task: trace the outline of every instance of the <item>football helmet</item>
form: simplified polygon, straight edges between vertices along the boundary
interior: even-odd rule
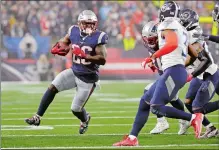
[[[158,42],[158,38],[157,29],[158,23],[154,21],[151,21],[149,22],[143,27],[142,32],[142,39],[144,43],[145,46],[147,47],[147,46],[153,49],[154,48],[157,46]]]
[[[78,17],[78,24],[81,31],[82,32],[89,35],[95,31],[97,29],[97,25],[98,21],[97,16],[96,17],[95,13],[90,10],[85,10],[81,12]]]
[[[185,27],[187,31],[189,31],[195,29],[198,25],[199,27],[199,15],[194,11],[190,9],[187,8],[180,11],[180,20],[181,24]]]
[[[213,20],[219,23],[219,2],[217,2],[217,4],[215,6],[214,11],[213,9],[212,14]]]
[[[180,8],[178,4],[173,1],[168,1],[166,2],[165,2],[163,6],[160,8],[159,13],[159,22],[162,22],[166,19],[164,18],[170,17],[179,18],[179,16]]]

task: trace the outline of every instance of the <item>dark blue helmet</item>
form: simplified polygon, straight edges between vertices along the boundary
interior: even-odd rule
[[[162,22],[163,22],[165,18],[170,17],[180,18],[179,17],[180,8],[178,4],[173,1],[167,1],[167,3],[166,1],[160,9],[159,12],[159,21]]]
[[[199,18],[198,14],[194,11],[190,9],[186,8],[187,9],[184,9],[180,11],[180,21],[183,26],[187,29],[187,31],[193,30],[195,28],[199,25]]]
[[[219,2],[217,2],[217,4],[215,6],[214,11],[213,9],[212,14],[213,20],[219,23]]]

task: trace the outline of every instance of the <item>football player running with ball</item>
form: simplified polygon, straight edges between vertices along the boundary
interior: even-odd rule
[[[72,44],[72,58],[73,63],[72,67],[61,72],[57,75],[50,85],[42,98],[36,114],[32,117],[25,120],[29,125],[34,125],[39,126],[42,117],[58,92],[71,89],[76,87],[76,93],[74,97],[72,102],[71,109],[72,113],[80,120],[80,124],[79,133],[81,134],[85,133],[88,128],[89,120],[90,122],[91,116],[86,111],[84,107],[96,86],[96,82],[98,81],[99,77],[99,70],[98,72],[99,65],[104,65],[106,61],[106,46],[108,39],[107,33],[97,30],[97,23],[98,21],[96,15],[91,10],[85,10],[79,14],[78,21],[78,25],[74,25],[69,28],[67,35],[63,38],[52,48],[51,53],[64,56],[68,53],[69,45]]]
[[[165,106],[168,103],[175,97],[177,93],[185,84],[187,80],[187,72],[185,68],[185,62],[187,54],[188,44],[188,39],[189,35],[185,28],[180,24],[179,15],[180,7],[173,1],[168,1],[161,7],[159,15],[160,23],[158,26],[158,34],[159,50],[154,53],[151,57],[146,58],[143,62],[144,66],[152,62],[157,58],[163,57],[161,59],[163,73],[155,83],[151,87],[141,99],[141,101],[144,106],[144,116],[147,122],[148,117],[150,109],[153,114],[158,114],[170,118],[181,119],[189,121],[194,128],[196,138],[200,137],[202,126],[202,122],[204,115],[200,113],[191,114],[177,109],[173,107]],[[112,145],[116,146],[137,146],[138,142],[137,137],[130,135],[119,142]],[[148,99],[144,99],[147,95]]]

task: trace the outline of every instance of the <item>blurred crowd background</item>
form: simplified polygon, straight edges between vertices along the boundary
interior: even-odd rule
[[[138,57],[142,56],[142,53],[136,54],[128,51],[135,49],[138,45],[142,45],[141,36],[141,32],[142,28],[146,22],[157,19],[158,10],[163,1],[112,1],[114,2],[108,1],[2,1],[1,10],[1,22],[3,35],[7,37],[12,37],[21,38],[28,35],[34,37],[39,36],[51,38],[49,45],[49,48],[59,39],[65,35],[69,27],[73,24],[77,24],[77,18],[80,12],[87,9],[93,10],[97,15],[99,20],[98,23],[98,28],[109,34],[109,42],[108,47],[118,48],[124,50],[124,56],[131,57]],[[4,59],[26,59],[26,58],[39,60],[51,64],[45,66],[54,66],[52,68],[57,67],[56,72],[63,70],[66,66],[61,64],[67,59],[60,57],[51,61],[52,56],[49,52],[38,55],[35,58],[27,54],[23,57],[19,57],[10,53],[9,52],[3,41],[2,40],[1,57]],[[198,12],[199,16],[205,16],[210,17],[215,4],[213,1],[177,1],[181,8],[190,8]],[[212,23],[200,24],[203,28],[204,33],[211,34]],[[218,54],[218,50],[213,47],[213,53]]]

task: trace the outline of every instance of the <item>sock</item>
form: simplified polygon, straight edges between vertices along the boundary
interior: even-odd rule
[[[176,109],[177,108],[167,106],[155,105],[156,106],[152,106],[152,113],[156,114],[160,113],[158,114],[165,116],[169,118],[181,119],[189,121],[191,120],[192,114],[187,113],[183,111]]]
[[[192,116],[190,120],[189,121],[191,125],[192,120],[197,116],[194,114],[192,114]]]
[[[183,102],[179,99],[175,100],[177,101],[172,101],[170,102],[173,107],[178,109],[179,110],[185,111],[184,110],[184,106]]]
[[[136,137],[137,139],[137,137],[133,135],[129,135],[128,137],[132,140],[134,140]]]
[[[44,95],[41,100],[40,104],[38,108],[37,115],[41,116],[42,117],[50,104],[53,100],[57,92],[57,91],[52,90],[48,88],[46,92],[45,91]]]
[[[87,114],[84,108],[83,108],[81,112],[74,112],[72,109],[72,113],[80,120],[82,121],[80,122],[86,122],[87,120]]]
[[[139,105],[138,111],[136,115],[135,120],[133,124],[132,129],[130,133],[130,135],[134,135],[136,138],[143,127],[144,125],[147,121],[149,115],[150,109],[150,105],[149,105],[142,99],[141,98]]]
[[[185,104],[186,107],[190,113],[193,113],[192,106],[192,104]]]

